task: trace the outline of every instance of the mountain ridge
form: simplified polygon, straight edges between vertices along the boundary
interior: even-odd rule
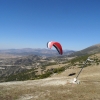
[[[40,48],[24,48],[20,49],[8,49],[0,50],[0,54],[3,54],[1,53],[5,54],[9,54],[22,55],[29,55],[33,54],[43,56],[43,55],[46,56],[54,56],[59,55],[59,54],[56,49],[52,49]],[[64,54],[65,55],[70,54],[76,51],[72,50],[63,50]]]
[[[97,44],[87,47],[86,48],[79,51],[77,51],[70,55],[73,56],[71,55],[75,56],[78,56],[88,54],[100,53],[100,44]]]

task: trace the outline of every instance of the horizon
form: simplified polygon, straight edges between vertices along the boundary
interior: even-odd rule
[[[55,48],[51,49],[45,48],[9,48],[7,49],[0,49],[1,50],[16,50],[29,49],[40,49],[53,50],[57,50]],[[71,51],[71,50],[67,49],[63,49],[63,51],[67,51],[65,50]],[[73,50],[72,51],[76,51],[77,50]]]
[[[17,49],[41,49],[52,50],[56,50],[55,46],[54,48],[53,46],[52,49],[46,48],[33,48],[29,47],[31,48],[27,47],[25,48],[10,48],[2,49],[4,48],[0,49],[0,50],[4,50]],[[68,49],[63,49],[64,51],[68,50],[69,51],[73,50],[71,51],[80,51],[89,47],[97,45],[100,45],[100,43],[98,44],[94,44],[90,46],[84,48],[80,50],[76,50]]]
[[[48,41],[55,41],[60,42],[63,48],[63,50],[67,49],[68,50],[74,50],[78,51],[93,45],[98,44],[100,43],[100,38],[99,40],[100,34],[100,27],[99,29],[100,23],[100,5],[99,7],[100,1],[98,0],[80,0],[70,0],[72,1],[66,0],[39,0],[28,0],[30,1],[24,0],[15,0],[17,1],[11,0],[1,0],[0,3],[0,10],[1,14],[0,25],[0,49],[5,49],[16,48],[14,49],[21,48],[46,48],[46,45]]]
[[[35,47],[31,48],[31,47],[25,47],[25,48],[0,48],[0,50],[10,50],[10,49],[47,49],[47,50],[50,50],[49,48],[34,48]],[[86,47],[80,50],[64,49],[63,50],[72,50],[72,51],[80,51],[89,47],[94,46],[99,44],[94,44],[87,47]],[[51,50],[56,50],[56,48],[54,48],[53,46]],[[100,43],[99,43],[100,44]]]

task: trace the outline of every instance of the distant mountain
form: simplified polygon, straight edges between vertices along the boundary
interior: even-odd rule
[[[86,54],[89,54],[100,53],[100,44],[95,44],[97,45],[93,45],[82,50],[75,52],[72,53],[71,56],[74,55],[78,56]]]
[[[24,48],[22,49],[12,49],[0,50],[0,54],[8,54],[21,55],[31,55],[32,54],[42,56],[55,56],[59,55],[57,51],[57,50],[48,49],[34,48]],[[64,54],[63,52],[63,55],[68,55],[76,51],[72,50],[63,50]]]

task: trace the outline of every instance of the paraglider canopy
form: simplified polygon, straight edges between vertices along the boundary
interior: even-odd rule
[[[62,47],[60,43],[58,42],[51,41],[47,43],[47,48],[50,48],[51,49],[53,45],[55,47],[58,52],[58,53],[62,55],[63,53]]]

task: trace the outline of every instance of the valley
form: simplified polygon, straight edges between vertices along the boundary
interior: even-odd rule
[[[99,100],[100,98],[99,93],[100,95],[100,84],[99,86],[100,80],[100,53],[92,53],[94,54],[89,54],[78,56],[70,56],[66,55],[62,56],[56,56],[50,57],[34,55],[14,56],[4,57],[4,56],[0,58],[0,100],[47,100],[73,100]],[[77,75],[84,64],[84,63],[88,57],[92,60],[94,61],[92,62],[88,62],[86,66],[84,67],[82,72],[78,78],[79,84],[72,84],[73,80]]]

